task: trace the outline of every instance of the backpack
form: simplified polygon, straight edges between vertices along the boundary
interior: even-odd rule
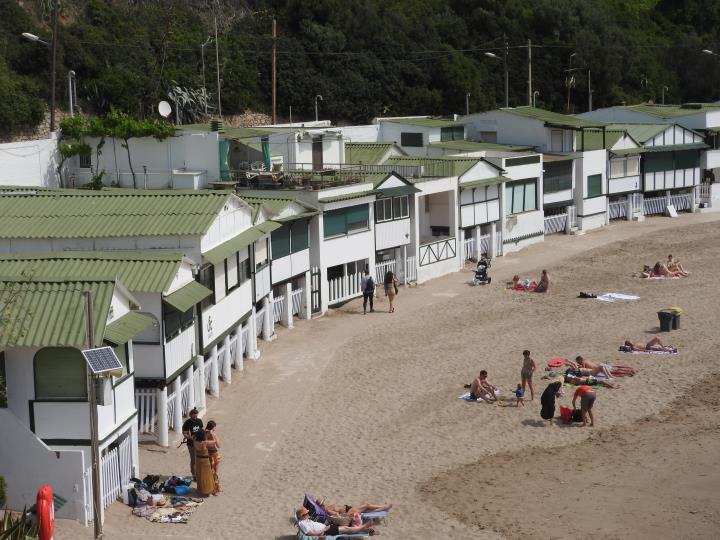
[[[365,280],[365,284],[363,292],[367,294],[373,293],[375,289],[375,283],[372,277],[373,276],[368,276],[366,282]]]

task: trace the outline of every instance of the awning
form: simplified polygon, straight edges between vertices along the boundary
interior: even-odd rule
[[[196,304],[213,294],[211,290],[196,281],[192,281],[169,295],[163,297],[164,301],[179,311],[184,313]]]
[[[547,209],[561,207],[565,207],[573,205],[573,200],[568,200],[566,201],[562,201],[550,203],[545,203],[543,206],[544,209]]]
[[[149,315],[134,311],[130,311],[116,320],[106,325],[104,339],[117,345],[121,345],[127,343],[134,336],[140,333],[151,326],[157,324],[157,321]]]
[[[617,150],[612,149],[608,152],[616,156],[622,156],[640,154],[645,152],[647,150],[644,148],[625,148],[623,149],[615,149]]]
[[[460,188],[465,189],[469,189],[482,186],[498,184],[512,179],[500,176],[495,176],[497,177],[492,177],[468,182],[460,184]]]
[[[707,144],[699,142],[694,143],[684,144],[669,145],[655,146],[644,147],[646,152],[654,152],[677,151],[693,150],[706,149],[710,147]]]
[[[225,260],[229,256],[250,245],[259,239],[264,235],[280,227],[280,224],[273,222],[264,222],[247,230],[203,254],[203,257],[208,261],[214,264],[218,264]]]
[[[286,223],[298,220],[304,219],[308,219],[317,215],[321,212],[318,211],[310,211],[302,213],[293,215],[282,218],[277,218],[273,221],[277,221],[279,223]]]
[[[564,154],[556,154],[545,153],[543,156],[543,162],[550,162],[563,161],[574,160],[579,158],[579,156],[568,155]]]
[[[359,198],[374,196],[377,194],[374,190],[365,190],[367,191],[355,192],[326,198],[318,199],[318,203],[330,203],[337,202]]]
[[[406,195],[410,195],[421,191],[421,190],[412,185],[404,185],[402,186],[390,187],[385,189],[381,188],[377,189],[378,196],[383,197],[389,197]]]

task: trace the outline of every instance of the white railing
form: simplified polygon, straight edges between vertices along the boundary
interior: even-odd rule
[[[201,372],[199,369],[195,369],[192,376],[193,376],[194,402],[196,407],[200,408],[202,402],[202,398],[205,391],[205,384],[202,383],[201,378]]]
[[[419,246],[419,261],[420,266],[423,266],[436,263],[445,260],[453,258],[456,256],[456,238],[452,237],[425,244]]]
[[[328,280],[329,304],[335,304],[361,295],[361,273],[356,273]]]
[[[702,199],[707,199],[707,200],[711,199],[712,195],[712,184],[707,182],[702,182],[697,189],[698,197]],[[706,202],[708,201],[703,201]]]
[[[264,322],[265,318],[264,316],[266,307],[264,305],[261,309],[256,312],[255,319],[257,334],[258,336],[262,334],[264,326]]]
[[[417,280],[417,265],[415,256],[409,256],[405,262],[404,274],[401,279],[402,283],[407,283],[412,282]]]
[[[242,331],[243,355],[244,355],[248,353],[250,345],[249,342],[249,325],[246,323],[242,328],[241,333]]]
[[[642,214],[644,210],[643,200],[644,196],[642,193],[633,193],[631,202],[632,206],[632,215],[638,214]]]
[[[643,201],[643,211],[645,215],[664,214],[666,209],[667,204],[667,197],[663,196],[658,197],[650,198],[645,198]]]
[[[100,458],[100,473],[101,495],[103,508],[107,508],[121,493],[119,461],[117,448],[113,448]]]
[[[464,254],[466,260],[475,259],[475,250],[476,242],[474,237],[470,237],[463,240]]]
[[[273,298],[273,319],[275,323],[279,323],[283,319],[285,308],[285,295],[279,295]]]
[[[568,218],[568,213],[561,213],[563,214],[558,214],[544,217],[544,231],[546,235],[551,234],[565,232]]]
[[[231,337],[229,344],[230,364],[237,366],[236,362],[237,342],[238,338],[237,333]]]
[[[121,488],[128,484],[133,472],[132,467],[132,454],[131,439],[129,433],[120,443],[118,447],[119,454],[120,480],[120,484]]]
[[[573,205],[569,206],[568,207],[568,218],[570,223],[569,224],[571,228],[577,227],[577,208]]]
[[[608,204],[609,220],[618,219],[625,219],[627,216],[627,201],[616,201],[614,202],[609,202]]]
[[[135,390],[135,403],[137,411],[138,425],[138,431],[141,433],[155,433],[157,420],[156,397],[156,389],[151,389],[139,388]]]
[[[670,196],[670,203],[675,206],[677,211],[691,211],[691,194],[687,193],[681,194],[675,194]]]
[[[175,393],[169,393],[167,399],[167,415],[168,429],[173,429],[177,426],[174,425],[174,412],[177,405],[178,397]]]
[[[479,236],[480,246],[480,254],[486,256],[490,255],[490,234],[488,234]]]
[[[211,376],[210,376],[213,363],[217,361],[217,354],[213,359],[212,357],[204,362],[205,382],[205,391],[211,391]]]
[[[292,315],[299,315],[301,310],[303,289],[299,288],[292,291],[291,296],[292,311]]]
[[[181,383],[180,394],[181,392],[181,411],[183,416],[186,416],[190,409],[190,378]]]
[[[393,274],[397,274],[396,269],[396,260],[393,259],[376,264],[375,269],[376,274],[375,279],[376,283],[383,283],[386,274],[388,270],[393,272]]]

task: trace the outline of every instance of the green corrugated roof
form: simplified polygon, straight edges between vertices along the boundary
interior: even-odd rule
[[[286,218],[278,218],[273,221],[280,223],[286,223],[302,219],[308,219],[317,215],[321,212],[315,210],[285,217]]]
[[[605,145],[603,146],[603,130],[590,129],[592,130],[585,130],[582,132],[575,132],[575,144],[578,151],[589,150],[594,150],[609,149],[621,139],[626,132],[622,130],[605,130]]]
[[[71,280],[94,280],[114,277],[120,280],[130,291],[161,293],[171,284],[181,265],[183,255],[178,253],[118,252],[80,252],[68,251],[63,252],[0,254],[0,276],[25,277],[34,279]]]
[[[629,123],[627,124],[612,124],[608,126],[608,129],[625,131],[635,140],[642,145],[664,131],[672,127],[671,124],[634,123]]]
[[[494,177],[482,179],[460,184],[460,188],[471,188],[489,185],[497,184],[511,180],[510,178],[499,176]]]
[[[143,331],[147,328],[158,323],[153,317],[136,311],[130,311],[114,321],[108,324],[105,329],[104,339],[117,345],[121,345],[126,343],[136,335]]]
[[[545,110],[528,106],[522,107],[500,109],[500,111],[522,117],[538,120],[554,126],[570,128],[571,129],[585,127],[597,127],[604,126],[606,123],[595,121],[587,120],[568,115]]]
[[[414,166],[423,166],[423,177],[439,177],[460,176],[465,173],[482,160],[479,158],[467,158],[452,156],[442,156],[433,158],[413,157],[393,157],[387,160],[386,164],[392,164]]]
[[[204,253],[203,257],[210,262],[214,264],[218,264],[231,255],[241,249],[250,245],[264,235],[280,227],[280,225],[274,222],[265,222],[259,225],[249,228],[241,233]]]
[[[163,297],[164,301],[174,307],[179,311],[184,313],[196,304],[213,294],[214,292],[196,281],[192,281],[179,289],[168,295]]]
[[[409,195],[420,192],[421,190],[410,184],[406,185],[386,188],[382,188],[377,191],[379,196],[386,197],[392,197],[405,195]]]
[[[705,149],[710,147],[706,144],[701,142],[697,142],[693,143],[669,145],[646,146],[644,149],[646,153],[661,152],[673,151],[696,150]]]
[[[342,201],[371,196],[375,196],[376,192],[373,190],[365,190],[367,191],[355,192],[336,196],[332,197],[324,198],[318,200],[319,203],[329,203]]]
[[[712,103],[687,103],[689,104],[677,105],[643,104],[632,105],[620,107],[628,110],[665,119],[671,119],[701,113],[716,111],[720,111],[720,105]]]
[[[28,281],[24,278],[0,278],[0,310],[4,320],[0,327],[0,346],[34,347],[61,346],[85,348],[85,302],[84,291],[90,291],[92,295],[94,320],[94,346],[101,346],[115,285],[115,281]]]
[[[206,190],[185,192],[132,190],[88,191],[59,190],[31,195],[0,195],[0,238],[83,238],[202,235],[206,232],[226,202],[235,195],[227,192]]]
[[[377,143],[345,143],[345,163],[383,164],[385,158],[395,145],[392,143],[386,143],[381,142]]]
[[[461,141],[451,141],[430,143],[428,146],[453,150],[460,152],[498,151],[507,152],[535,152],[534,148],[529,146],[513,145],[476,141],[463,140]]]
[[[455,120],[444,118],[433,118],[428,117],[424,118],[400,118],[384,119],[380,121],[421,127],[438,128],[446,127],[463,126],[463,123]]]

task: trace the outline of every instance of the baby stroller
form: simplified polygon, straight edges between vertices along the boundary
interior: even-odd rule
[[[472,283],[473,285],[486,284],[491,284],[491,278],[488,274],[488,269],[491,265],[490,261],[484,258],[483,258],[478,261],[477,266],[475,270],[475,274]]]

